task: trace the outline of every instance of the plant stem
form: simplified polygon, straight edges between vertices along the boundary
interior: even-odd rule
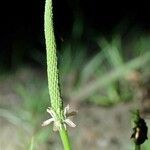
[[[61,139],[63,144],[63,146],[65,150],[71,150],[71,145],[69,141],[67,130],[64,129],[60,130],[60,133],[59,131]]]
[[[135,150],[140,150],[140,148],[141,150],[140,145],[136,145],[135,143]]]
[[[28,150],[33,150],[34,148],[34,139],[33,136],[31,140],[30,149]]]
[[[54,33],[53,24],[53,19],[52,4],[52,0],[46,0],[45,6],[44,21],[44,25],[45,37],[46,45],[47,63],[47,68],[48,82],[48,86],[52,109],[56,112],[57,120],[62,123],[62,127],[60,130],[60,128],[58,129],[60,134],[61,139],[64,147],[64,150],[71,150],[71,146],[69,140],[67,129],[64,128],[63,123],[64,118],[63,113],[63,105],[61,97],[59,84],[58,77],[57,59],[56,52],[56,46]]]

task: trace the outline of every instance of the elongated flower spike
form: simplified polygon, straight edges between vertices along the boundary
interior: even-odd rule
[[[53,123],[53,130],[55,131],[59,131],[60,137],[61,138],[64,149],[65,150],[71,150],[71,144],[69,139],[68,132],[66,126],[67,125],[74,127],[76,126],[68,117],[73,115],[70,113],[69,112],[69,104],[66,109],[63,106],[63,101],[61,97],[61,92],[59,84],[59,70],[57,66],[57,61],[56,48],[57,50],[55,39],[53,23],[53,9],[52,0],[45,0],[45,4],[44,21],[44,26],[45,40],[46,48],[47,64],[47,68],[48,86],[50,99],[50,103],[51,107],[47,109],[47,111],[50,115],[51,117],[47,120],[43,122],[42,126],[45,126],[50,124]]]

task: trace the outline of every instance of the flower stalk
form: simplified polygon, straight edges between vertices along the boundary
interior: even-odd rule
[[[141,149],[140,145],[136,145],[135,143],[135,149],[133,150],[141,150]]]
[[[74,111],[70,112],[69,111],[69,105],[66,106],[68,107],[63,108],[63,102],[61,96],[59,84],[59,78],[57,64],[56,45],[54,33],[53,22],[52,2],[52,0],[46,0],[45,4],[44,21],[44,27],[45,37],[46,47],[47,63],[47,67],[48,85],[49,93],[50,97],[51,107],[48,107],[47,111],[50,115],[51,117],[47,120],[43,122],[42,126],[45,126],[50,124],[53,123],[53,130],[55,131],[59,131],[61,139],[63,144],[64,150],[71,150],[71,145],[69,139],[66,125],[73,127],[77,126],[69,119],[69,116],[73,116],[75,113]]]

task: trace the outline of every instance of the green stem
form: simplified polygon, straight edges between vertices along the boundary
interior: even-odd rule
[[[68,136],[67,130],[64,129],[60,130],[60,133],[59,131],[61,139],[63,144],[64,149],[67,150],[71,150],[71,146]]]
[[[135,143],[135,150],[140,150],[140,148],[141,150],[140,145],[136,145]]]
[[[64,118],[63,113],[63,105],[61,97],[59,84],[58,77],[57,59],[56,52],[56,46],[54,32],[53,25],[53,21],[52,4],[52,0],[46,0],[45,6],[44,21],[44,25],[45,37],[46,45],[47,63],[47,68],[48,82],[48,86],[51,103],[51,106],[54,111],[56,114],[57,118],[54,119],[56,119],[60,122],[62,122],[62,128],[59,128],[59,131],[60,135],[64,148],[64,150],[71,150],[71,146],[69,140],[68,134],[66,129],[64,128],[63,123]]]

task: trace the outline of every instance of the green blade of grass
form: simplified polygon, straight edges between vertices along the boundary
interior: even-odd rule
[[[75,100],[83,100],[87,98],[95,92],[100,88],[103,87],[116,80],[126,76],[128,73],[143,66],[150,61],[150,52],[148,52],[143,55],[144,56],[139,56],[139,57],[134,59],[118,68],[113,71],[103,75],[103,77],[101,77],[94,81],[83,87],[80,87],[77,91],[73,91],[69,96],[72,97],[74,97]]]

